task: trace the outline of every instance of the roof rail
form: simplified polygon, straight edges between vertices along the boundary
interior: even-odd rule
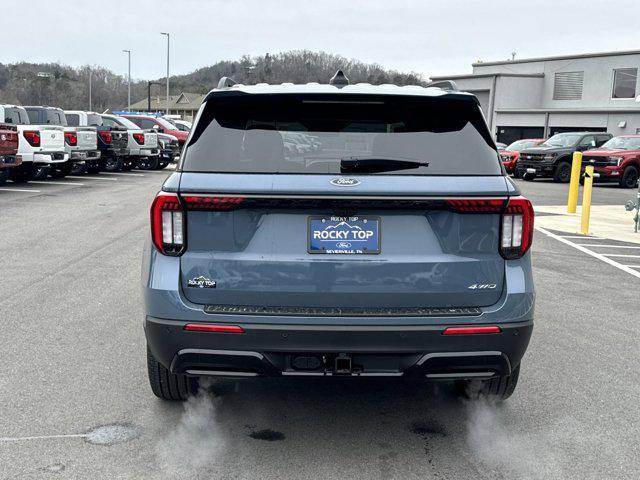
[[[217,86],[218,89],[221,89],[230,87],[236,84],[236,83],[232,78],[228,77],[225,76],[220,79]]]
[[[454,81],[448,80],[441,80],[437,81],[431,82],[426,85],[427,88],[431,87],[434,88],[439,88],[446,91],[459,91],[457,85]]]

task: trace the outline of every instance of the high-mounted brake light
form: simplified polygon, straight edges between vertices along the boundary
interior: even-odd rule
[[[66,143],[71,146],[76,146],[77,144],[77,133],[75,132],[66,132],[64,133],[65,141]]]
[[[510,198],[502,216],[500,242],[500,253],[506,259],[514,259],[522,257],[528,250],[531,246],[533,237],[534,217],[534,211],[531,202],[523,196]]]
[[[110,131],[100,131],[98,132],[103,142],[108,144],[112,142],[112,135]]]
[[[184,331],[208,332],[217,333],[244,333],[244,329],[242,327],[235,325],[229,325],[207,324],[186,324],[184,327]]]
[[[39,147],[40,145],[40,133],[37,131],[26,130],[22,132],[24,137],[31,146],[35,147]]]
[[[489,334],[496,334],[501,333],[500,327],[496,326],[465,326],[463,327],[449,327],[445,329],[442,333],[444,335],[466,335]]]
[[[133,133],[133,137],[136,142],[140,145],[144,145],[145,139],[144,134],[142,133]]]
[[[163,254],[175,256],[180,255],[183,251],[185,243],[184,213],[178,195],[174,193],[160,192],[155,198],[151,207],[151,229],[153,245]]]

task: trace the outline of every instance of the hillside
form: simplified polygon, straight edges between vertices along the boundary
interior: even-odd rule
[[[415,73],[405,73],[387,69],[377,64],[368,64],[329,53],[304,51],[291,51],[277,54],[254,57],[244,57],[236,61],[221,61],[213,65],[200,68],[189,74],[172,76],[170,80],[171,93],[188,92],[205,93],[216,85],[220,77],[229,76],[242,83],[248,84],[261,82],[274,83],[291,82],[295,83],[318,82],[325,83],[339,69],[343,69],[351,82],[410,84],[424,84],[422,77]],[[47,64],[22,63],[13,64],[0,64],[0,103],[15,103],[25,105],[51,105],[69,109],[89,109],[89,76],[92,76],[92,108],[97,111],[126,107],[127,87],[126,78],[102,67],[85,66],[78,68],[53,63]],[[132,81],[132,103],[145,98],[147,85],[146,80]],[[163,94],[165,90],[154,86],[154,94]],[[163,77],[152,81],[164,81]],[[47,77],[38,74],[47,73]]]

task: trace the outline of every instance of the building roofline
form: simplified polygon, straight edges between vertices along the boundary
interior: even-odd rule
[[[433,76],[429,79],[433,81],[446,80],[444,79],[451,80],[462,79],[479,78],[502,77],[523,77],[542,78],[545,76],[544,73],[511,73],[495,72],[497,73],[467,74],[463,74],[447,76]]]
[[[640,55],[640,50],[625,50],[623,51],[615,51],[565,55],[545,57],[536,57],[501,61],[479,62],[472,63],[472,67],[503,65],[522,63],[529,63],[547,61],[562,60],[586,58],[590,58],[610,56]]]

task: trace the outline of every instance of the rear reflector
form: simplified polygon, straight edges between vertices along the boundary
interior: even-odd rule
[[[244,330],[240,326],[232,325],[203,324],[187,324],[183,327],[185,331],[205,332],[224,333],[244,333]]]
[[[445,335],[462,335],[485,334],[494,334],[501,333],[501,329],[497,326],[473,326],[471,327],[449,327],[444,330],[442,334]]]

